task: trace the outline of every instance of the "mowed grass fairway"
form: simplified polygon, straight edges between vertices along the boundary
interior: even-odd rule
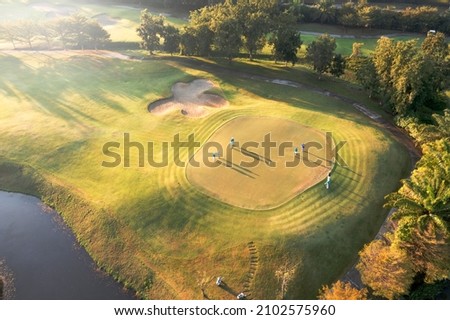
[[[187,176],[189,181],[210,195],[225,202],[242,208],[255,209],[266,209],[278,206],[325,178],[333,166],[331,159],[326,159],[326,140],[325,133],[284,119],[261,117],[238,117],[228,122],[218,129],[202,148],[196,153],[187,166]],[[232,148],[229,142],[232,136],[235,140],[235,144]],[[220,153],[220,157],[213,158],[212,153]],[[301,144],[305,144],[305,152],[302,152]],[[334,147],[330,141],[329,152]],[[296,147],[298,154],[293,154]]]
[[[126,284],[136,289],[142,297],[162,299],[202,299],[202,287],[211,299],[235,299],[234,294],[244,290],[253,298],[270,299],[279,297],[280,283],[274,273],[287,262],[298,266],[287,294],[287,298],[314,298],[322,285],[336,280],[353,262],[362,246],[373,238],[385,217],[384,195],[398,187],[398,180],[406,174],[410,162],[405,149],[350,106],[329,97],[305,90],[237,77],[230,73],[208,73],[190,66],[188,58],[182,66],[177,61],[168,57],[142,61],[127,61],[68,51],[47,53],[28,52],[0,53],[0,187],[43,195],[44,201],[55,206],[96,261]],[[105,168],[101,163],[112,159],[103,154],[103,144],[113,141],[121,144],[115,151],[123,156],[124,133],[129,133],[131,140],[145,145],[153,141],[155,155],[161,154],[162,142],[171,142],[177,133],[183,141],[193,132],[202,145],[226,123],[236,118],[249,116],[282,119],[322,132],[332,132],[335,143],[347,141],[339,153],[349,167],[336,165],[332,174],[332,188],[327,191],[321,182],[274,209],[261,211],[239,208],[204,194],[186,178],[186,167],[176,165],[170,150],[168,165],[161,168],[139,165],[138,148],[132,148],[130,167]],[[188,118],[177,112],[161,116],[147,112],[147,103],[169,96],[173,83],[191,81],[197,78],[207,78],[219,84],[230,104],[227,108],[214,110],[204,118]],[[51,186],[47,189],[36,189],[20,182],[30,171],[38,172]],[[214,283],[214,277],[222,275],[230,290],[219,289]],[[24,169],[16,174],[6,162],[24,165]],[[188,151],[183,148],[179,158],[187,163],[189,159]]]

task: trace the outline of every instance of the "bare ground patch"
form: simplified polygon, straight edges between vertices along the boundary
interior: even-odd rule
[[[181,113],[187,116],[194,117],[200,117],[206,115],[208,112],[208,108],[220,108],[228,106],[228,101],[222,97],[216,94],[206,93],[208,90],[219,87],[216,84],[209,80],[203,79],[198,79],[188,83],[178,82],[172,86],[172,97],[156,101],[149,104],[148,108],[149,112],[156,114],[165,114],[179,109]]]

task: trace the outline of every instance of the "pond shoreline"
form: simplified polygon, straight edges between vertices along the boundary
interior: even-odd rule
[[[0,278],[2,279],[3,299],[47,299],[52,300],[63,299],[76,300],[80,299],[97,300],[135,299],[135,294],[101,270],[86,251],[78,242],[74,234],[57,212],[46,205],[37,197],[16,192],[0,191],[0,255]]]

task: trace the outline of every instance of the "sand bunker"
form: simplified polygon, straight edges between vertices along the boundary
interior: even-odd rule
[[[192,117],[200,117],[206,115],[208,112],[208,108],[221,108],[228,105],[228,101],[218,95],[205,92],[213,88],[217,88],[219,87],[210,80],[198,79],[188,83],[176,83],[171,90],[173,94],[172,98],[162,99],[149,104],[148,108],[151,113],[158,114],[165,114],[174,110],[180,110],[182,114]]]

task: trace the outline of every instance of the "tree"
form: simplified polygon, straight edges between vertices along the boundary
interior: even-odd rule
[[[399,123],[399,125],[407,130],[409,135],[413,137],[417,142],[423,146],[424,153],[427,154],[429,153],[424,150],[428,150],[430,147],[429,143],[434,142],[438,140],[443,139],[443,143],[449,139],[450,139],[450,109],[443,110],[443,114],[433,114],[432,117],[434,123],[430,124],[426,123],[420,123],[418,119],[410,117],[402,119]],[[441,165],[438,161],[437,165]]]
[[[180,53],[183,55],[188,55],[188,56],[197,54],[198,50],[198,46],[196,37],[195,36],[195,32],[193,28],[189,26],[184,26],[180,34]]]
[[[391,219],[399,221],[404,218],[412,218],[404,226],[406,230],[402,230],[401,226],[397,227],[398,232],[404,234],[400,237],[407,241],[411,230],[411,223],[414,223],[414,227],[419,231],[425,231],[431,223],[438,229],[446,230],[448,228],[445,220],[449,218],[450,212],[450,155],[446,152],[442,155],[437,155],[433,153],[432,155],[425,155],[418,164],[419,168],[414,171],[410,178],[402,181],[402,187],[396,192],[389,194],[386,198],[387,200],[386,207],[396,208],[397,210]],[[442,148],[449,148],[449,142],[444,140],[442,143]],[[429,159],[433,157],[433,161]],[[433,162],[433,166],[429,165]]]
[[[86,27],[88,23],[88,18],[80,14],[76,13],[69,17],[68,20],[69,35],[67,39],[69,44],[74,47],[79,49],[84,50],[86,45],[88,45],[89,37],[88,33],[86,31]]]
[[[318,299],[323,300],[367,300],[367,296],[368,292],[366,288],[360,289],[354,288],[351,284],[347,282],[343,282],[339,280],[330,286],[332,287],[327,286],[323,286],[319,293]]]
[[[357,266],[362,278],[363,283],[370,287],[374,290],[374,294],[385,297],[389,299],[394,299],[408,293],[410,287],[413,281],[414,274],[411,263],[408,258],[406,253],[402,250],[393,246],[389,246],[380,240],[375,240],[365,246],[359,254],[360,260]]]
[[[428,70],[424,70],[424,60],[418,54],[417,41],[412,40],[410,41],[400,41],[395,44],[392,54],[392,58],[390,72],[390,83],[385,84],[387,94],[386,98],[388,99],[395,113],[402,115],[411,110],[416,110],[424,104],[420,96],[423,87],[422,80],[424,73]]]
[[[57,38],[61,43],[62,44],[64,49],[67,49],[67,45],[68,45],[71,32],[71,28],[69,19],[64,17],[65,18],[60,18],[54,21],[53,26],[53,28],[57,36]]]
[[[393,40],[382,36],[378,41],[373,60],[375,70],[379,84],[379,91],[383,99],[392,109],[394,113],[402,116],[413,113],[420,115],[425,108],[441,109],[444,104],[442,96],[443,85],[445,77],[445,72],[442,67],[436,60],[419,49],[416,40],[394,42]]]
[[[352,46],[352,54],[347,58],[346,62],[346,66],[349,70],[353,71],[357,81],[365,89],[369,92],[369,98],[377,94],[379,89],[379,85],[377,75],[373,61],[373,59],[363,55],[362,50],[363,43],[354,42]]]
[[[90,44],[97,51],[98,47],[103,45],[110,41],[110,34],[101,26],[100,26],[98,22],[94,21],[89,21],[85,24],[84,29],[84,33],[86,34],[87,38],[87,43]]]
[[[364,45],[364,43],[356,42],[355,41],[352,45],[352,53],[350,57],[351,58],[358,58],[364,55],[362,53],[362,48]]]
[[[272,35],[269,41],[273,48],[273,52],[275,59],[275,61],[280,60],[293,65],[298,61],[297,52],[300,47],[302,43],[300,36],[300,33],[295,26],[295,17],[291,14],[286,12],[281,14],[273,31],[272,30]]]
[[[420,32],[426,32],[431,29],[435,29],[437,25],[439,14],[437,8],[434,7],[424,6],[413,8],[409,7],[401,12],[401,23],[403,31]]]
[[[154,54],[154,52],[160,48],[162,36],[164,31],[164,16],[156,16],[149,13],[147,9],[144,9],[141,13],[140,21],[140,25],[137,29],[137,33],[142,40],[141,45],[142,48],[148,50],[150,54]]]
[[[352,2],[348,2],[344,4],[339,12],[337,19],[338,23],[345,27],[355,27],[359,25],[360,24],[359,17],[355,6]]]
[[[312,63],[313,69],[319,73],[319,79],[320,75],[328,70],[331,64],[334,55],[334,51],[336,48],[336,43],[335,39],[326,34],[320,36],[310,44],[307,48],[307,52],[306,56],[308,60]]]
[[[450,258],[449,229],[448,222],[450,215],[450,139],[443,139],[430,143],[424,147],[425,154],[417,164],[417,169],[412,172],[410,179],[403,180],[401,188],[396,192],[392,193],[386,197],[387,201],[386,206],[398,209],[391,218],[399,224],[395,231],[395,241],[399,247],[405,249],[414,265],[415,272],[425,274],[427,281],[434,281],[450,276]]]
[[[391,91],[392,76],[391,69],[394,58],[394,43],[390,38],[386,37],[382,37],[377,41],[377,45],[373,57],[373,62],[378,79],[379,79],[380,91],[383,95],[388,95]]]
[[[449,46],[446,40],[444,33],[440,32],[434,33],[429,32],[423,42],[421,46],[423,52],[426,55],[441,63],[444,62],[449,53]]]
[[[398,229],[396,230],[394,244],[408,253],[408,259],[412,262],[413,268],[420,280],[430,284],[450,277],[450,244],[448,231],[435,223],[426,222],[418,229],[415,219],[411,217],[407,217],[400,220]]]
[[[362,85],[364,89],[368,90],[369,94],[369,97],[371,97],[378,94],[380,89],[379,88],[380,86],[376,70],[374,65],[373,60],[367,57],[360,57],[358,58],[351,58],[353,69],[355,73],[357,81]]]
[[[444,34],[440,32],[434,33],[429,33],[422,43],[421,48],[425,59],[426,59],[432,70],[431,79],[428,79],[426,83],[430,86],[429,90],[438,92],[442,91],[450,75],[450,60],[448,57],[450,52],[449,47]]]
[[[235,10],[237,18],[240,24],[243,38],[243,47],[245,48],[249,55],[250,60],[252,60],[255,53],[264,47],[266,40],[266,35],[270,29],[270,21],[269,14],[273,6],[273,2],[269,1],[262,1],[254,2],[242,0],[237,2]]]
[[[219,52],[221,53],[231,61],[239,52],[242,45],[242,41],[241,34],[240,25],[236,17],[232,16],[223,17],[217,21],[215,32],[215,38],[214,43]]]
[[[38,30],[37,25],[34,21],[28,20],[23,20],[18,22],[15,32],[16,34],[16,39],[21,42],[27,43],[29,48],[32,49],[32,42],[38,34]]]
[[[357,6],[357,14],[359,18],[359,25],[360,27],[371,28],[382,28],[385,24],[384,18],[385,19],[382,9],[378,7],[374,6],[361,5],[363,6]]]
[[[290,283],[294,278],[299,265],[299,263],[294,263],[289,260],[286,258],[284,263],[275,271],[275,275],[277,279],[278,279],[280,284],[280,288],[278,298],[281,299],[285,299],[289,286]]]
[[[330,64],[329,71],[332,75],[338,77],[338,78],[345,73],[346,60],[342,56],[341,54],[338,54],[334,55],[332,60]]]
[[[450,109],[445,109],[447,110],[444,110],[442,115],[438,114],[433,114],[433,118],[436,124],[434,125],[435,129],[438,133],[438,135],[435,139],[435,140],[442,139],[450,139]],[[444,143],[449,140],[443,140],[443,144]],[[450,153],[448,150],[445,152]]]
[[[14,49],[16,49],[17,33],[16,35],[17,26],[15,23],[9,22],[2,22],[0,25],[0,39],[3,39],[7,41],[11,42],[12,45]]]
[[[320,14],[319,19],[320,23],[328,24],[332,24],[336,22],[336,10],[334,6],[335,1],[333,0],[320,0],[318,6],[318,7]]]
[[[206,56],[210,55],[212,46],[214,39],[214,33],[212,30],[212,24],[216,22],[216,18],[213,12],[218,10],[218,5],[213,7],[205,7],[201,9],[195,11],[191,11],[189,19],[189,25],[184,29],[182,42],[183,41],[182,47],[187,48],[192,48],[196,51],[193,53],[202,56]],[[188,37],[195,41],[191,44],[187,44]]]
[[[42,21],[38,22],[37,27],[37,35],[42,38],[44,39],[47,44],[47,49],[51,49],[51,42],[57,35],[57,34],[54,27],[54,21],[50,20],[51,21]]]
[[[176,52],[180,50],[180,40],[181,38],[179,29],[171,25],[168,25],[164,27],[163,34],[164,39],[163,50],[170,53],[171,55]]]

